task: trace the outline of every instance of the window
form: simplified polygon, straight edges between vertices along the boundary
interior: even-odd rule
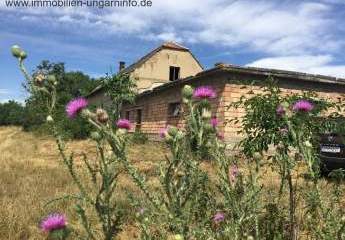
[[[142,123],[142,109],[137,109],[136,124],[139,125]]]
[[[176,103],[170,103],[168,107],[168,115],[172,117],[178,117],[181,113],[181,104],[178,102],[174,102]]]
[[[169,80],[172,81],[176,80],[180,78],[180,67],[176,67],[170,66]]]
[[[126,111],[125,116],[125,117],[128,121],[130,118],[130,111]]]

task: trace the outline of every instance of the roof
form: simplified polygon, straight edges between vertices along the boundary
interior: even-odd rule
[[[238,73],[254,75],[266,77],[272,76],[273,77],[291,79],[299,80],[307,82],[321,83],[330,84],[335,84],[345,86],[345,78],[340,78],[322,75],[316,74],[311,74],[293,71],[282,70],[276,69],[263,68],[251,67],[238,66],[230,64],[218,64],[214,68],[201,72],[194,76],[179,80],[171,82],[166,83],[150,90],[145,91],[137,95],[137,97],[146,96],[151,94],[157,92],[174,87],[190,83],[199,78],[212,75],[216,73]]]
[[[165,42],[160,46],[156,48],[147,54],[131,65],[121,71],[120,73],[129,73],[133,71],[137,68],[139,67],[152,57],[154,55],[163,49],[171,49],[181,51],[190,52],[192,56],[200,66],[203,70],[203,67],[199,61],[197,59],[191,52],[189,49],[175,42],[170,42]]]
[[[168,42],[164,42],[164,43],[147,54],[134,63],[119,72],[123,74],[128,73],[129,73],[133,71],[137,68],[139,67],[157,53],[163,49],[171,49],[181,51],[189,52],[201,68],[204,69],[200,62],[198,60],[189,49],[175,42],[169,41]],[[102,86],[99,86],[92,90],[88,96],[90,96],[99,91],[102,89]]]

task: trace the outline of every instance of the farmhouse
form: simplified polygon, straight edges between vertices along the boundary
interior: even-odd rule
[[[137,82],[138,88],[138,93],[134,104],[127,104],[123,106],[122,117],[129,119],[136,127],[132,130],[139,129],[143,132],[156,136],[161,128],[171,125],[182,126],[183,122],[181,99],[181,89],[187,84],[194,86],[209,85],[217,91],[217,98],[212,100],[212,114],[220,120],[220,131],[224,136],[225,141],[231,144],[238,142],[241,137],[236,132],[241,128],[241,124],[224,124],[234,117],[240,117],[243,113],[243,109],[228,109],[227,106],[231,103],[238,100],[241,96],[261,92],[259,84],[248,84],[254,80],[258,82],[263,81],[269,77],[274,78],[285,94],[310,90],[314,91],[321,97],[338,102],[345,92],[345,80],[333,77],[281,70],[247,67],[218,63],[212,69],[204,70],[198,61],[188,49],[175,43],[168,42],[154,50],[132,65],[125,69],[122,62],[120,71],[128,72]],[[93,91],[88,97],[89,101],[94,104],[107,104],[107,100],[101,87]]]

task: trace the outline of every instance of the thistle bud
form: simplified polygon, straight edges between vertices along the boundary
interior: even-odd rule
[[[178,131],[176,134],[176,139],[179,140],[183,139],[184,135],[182,131]]]
[[[91,112],[91,111],[87,109],[83,109],[81,113],[82,117],[85,118],[89,118],[94,119],[95,118],[95,114]]]
[[[172,126],[173,127],[169,127],[168,131],[169,132],[167,133],[173,137],[175,137],[177,135],[178,131],[178,129],[177,128]]]
[[[121,128],[117,130],[117,133],[119,136],[126,135],[128,131],[126,130],[128,129],[125,129]]]
[[[92,139],[96,141],[102,140],[101,139],[101,135],[97,132],[91,132],[90,136],[91,138]]]
[[[208,109],[207,108],[203,108],[202,111],[202,118],[205,119],[210,119],[212,115],[211,111]]]
[[[210,132],[214,130],[213,126],[211,124],[207,123],[204,125],[204,128],[206,132]]]
[[[34,81],[35,85],[40,86],[42,86],[46,78],[46,76],[44,74],[40,73],[36,75],[34,79]]]
[[[48,115],[46,119],[47,122],[53,122],[54,120],[51,115]]]
[[[48,75],[47,77],[47,81],[52,84],[54,85],[58,84],[57,83],[55,75]]]
[[[286,102],[284,102],[280,105],[286,109],[289,108],[289,103],[285,101]]]
[[[109,118],[109,117],[107,113],[104,109],[98,108],[96,111],[96,115],[97,119],[99,122],[104,124],[104,123],[108,122]]]
[[[313,145],[309,142],[311,141],[305,141],[304,144],[306,147],[311,148],[312,146]]]
[[[185,85],[183,89],[182,90],[182,95],[184,99],[190,100],[192,98],[193,94],[193,88],[189,85]]]
[[[17,45],[13,45],[11,48],[11,52],[14,57],[19,58],[21,57],[21,53],[23,50]]]
[[[27,57],[27,53],[25,51],[21,51],[19,59],[20,58],[22,60],[26,59]]]
[[[170,134],[166,134],[164,138],[167,143],[170,143],[173,139],[171,135]]]

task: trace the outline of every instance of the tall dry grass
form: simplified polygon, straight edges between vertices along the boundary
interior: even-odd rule
[[[65,212],[69,219],[69,223],[73,226],[77,225],[73,207],[68,201],[60,201],[47,206],[44,205],[52,199],[61,197],[76,192],[77,190],[63,165],[60,160],[54,139],[35,135],[21,131],[21,129],[16,127],[0,127],[0,239],[14,240],[39,239],[44,239],[44,238],[38,227],[41,218],[45,215],[52,212]],[[143,172],[150,176],[149,181],[154,182],[155,166],[164,155],[164,149],[158,144],[152,144],[143,146],[135,146],[130,148],[129,156]],[[125,190],[138,191],[132,182],[123,174],[120,178],[120,183],[116,194],[123,199],[124,208],[128,208],[129,214],[131,211],[130,207],[125,198]],[[69,148],[75,150],[76,154],[80,153],[84,151],[92,156],[96,152],[92,144],[87,141],[76,141],[69,143]],[[129,217],[129,223],[121,235],[120,239],[133,239],[137,235],[135,227],[131,223]]]
[[[67,214],[70,224],[78,231],[76,216],[72,204],[67,201],[61,201],[45,206],[50,200],[74,193],[77,191],[59,157],[54,139],[47,137],[37,136],[33,134],[24,132],[19,127],[0,127],[0,240],[5,239],[10,240],[45,239],[38,226],[42,217],[51,212],[63,212]],[[158,165],[164,158],[166,150],[162,145],[149,143],[145,145],[134,145],[129,147],[129,157],[139,170],[146,175],[151,186],[155,187],[158,183],[157,174]],[[120,240],[137,239],[138,231],[133,221],[134,211],[126,199],[126,191],[134,192],[136,196],[140,196],[140,192],[126,175],[122,174],[119,180],[119,184],[116,193],[128,215],[128,221],[119,237]],[[279,175],[266,164],[263,168],[261,180],[265,187],[265,199],[273,198],[279,184]],[[68,147],[78,155],[85,151],[89,156],[95,156],[96,151],[92,143],[88,141],[74,141],[68,143]],[[204,162],[201,167],[208,172],[212,182],[216,181],[215,169],[210,162]],[[323,195],[328,195],[331,189],[330,180],[322,179]],[[295,174],[294,179],[303,182],[304,178],[303,172],[304,165],[300,165],[299,174]],[[298,195],[298,205],[303,209],[303,195]],[[299,219],[303,224],[303,210],[297,213]]]

